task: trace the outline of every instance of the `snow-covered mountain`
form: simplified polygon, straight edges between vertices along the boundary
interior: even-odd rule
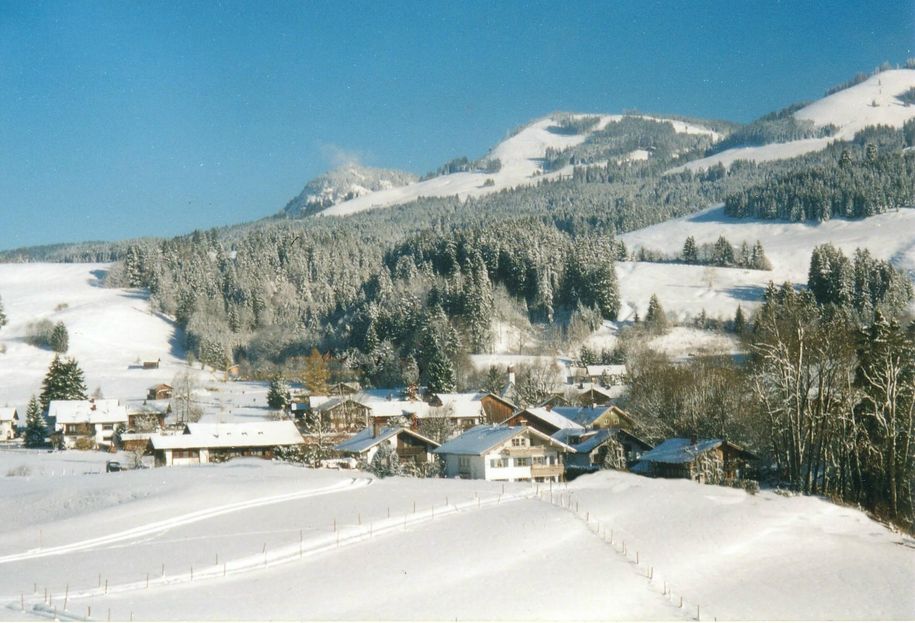
[[[827,96],[797,110],[792,116],[799,121],[811,121],[816,127],[835,126],[836,130],[831,137],[814,138],[757,146],[729,149],[705,158],[695,160],[674,170],[690,169],[694,171],[711,167],[720,163],[727,167],[736,160],[768,161],[794,157],[822,149],[835,140],[851,140],[857,132],[868,126],[883,125],[899,128],[907,121],[915,117],[915,106],[907,103],[901,99],[902,94],[915,87],[915,69],[897,69],[880,72],[860,83]]]
[[[560,150],[579,145],[594,133],[604,129],[609,123],[622,120],[623,115],[597,115],[598,121],[587,130],[577,134],[570,133],[559,126],[560,119],[570,115],[554,114],[532,122],[490,150],[483,160],[500,162],[501,166],[496,172],[458,172],[361,195],[335,204],[320,213],[326,215],[346,215],[369,209],[402,204],[424,197],[457,196],[463,198],[487,194],[523,185],[532,185],[543,179],[550,179],[571,174],[571,167],[547,173],[543,171],[543,160],[549,148]],[[645,117],[651,119],[670,122],[678,133],[710,135],[715,141],[720,136],[709,128],[679,120]],[[644,159],[645,153],[632,153],[632,159]],[[593,115],[575,114],[571,118],[585,118]]]
[[[346,164],[330,171],[308,182],[300,194],[290,201],[283,210],[288,216],[301,216],[320,211],[336,204],[378,191],[393,189],[415,182],[418,178],[411,173],[397,170],[367,167],[354,164]]]

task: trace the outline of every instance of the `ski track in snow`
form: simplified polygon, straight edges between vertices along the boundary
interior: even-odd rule
[[[321,488],[264,497],[225,505],[205,510],[192,512],[165,520],[150,523],[109,535],[48,548],[29,550],[25,552],[0,557],[0,564],[53,556],[95,549],[130,539],[161,534],[173,528],[202,521],[224,515],[269,505],[319,496],[371,485],[372,479],[353,479],[348,483],[340,483]]]
[[[501,504],[532,499],[551,505],[558,511],[566,511],[583,522],[583,527],[612,549],[617,558],[611,564],[622,563],[633,573],[643,578],[647,598],[666,600],[671,612],[671,619],[691,620],[691,609],[697,605],[682,599],[669,589],[666,584],[655,580],[653,570],[650,577],[647,565],[641,565],[617,542],[608,541],[598,521],[591,521],[584,512],[572,507],[571,494],[558,489],[555,500],[552,490],[538,488],[533,490],[466,502],[434,510],[421,512],[410,518],[391,518],[366,525],[346,527],[334,536],[325,536],[276,549],[269,553],[251,555],[184,573],[84,590],[67,591],[68,602],[138,591],[146,591],[160,587],[168,587],[205,580],[211,580],[269,569],[337,549],[366,543],[375,537],[387,535],[422,526],[441,518],[475,512],[485,512]],[[6,609],[28,615],[55,620],[87,621],[91,619],[41,601],[23,600],[23,596],[0,597],[0,601],[8,602]],[[338,485],[310,492],[315,495],[351,488],[357,482],[342,486]],[[369,479],[362,487],[371,484]],[[60,599],[59,591],[55,598]]]
[[[533,490],[507,494],[484,500],[478,496],[477,500],[416,513],[410,518],[391,518],[364,525],[343,527],[333,536],[326,535],[274,549],[269,552],[241,557],[187,572],[90,589],[67,591],[68,600],[75,600],[181,584],[219,578],[268,569],[339,548],[364,542],[376,537],[416,527],[453,514],[483,510],[499,504],[527,499],[535,495]],[[331,486],[294,495],[274,496],[218,508],[204,513],[194,513],[189,515],[203,515],[189,519],[185,515],[168,522],[170,528],[249,508],[369,486],[373,479],[353,479],[352,483]],[[54,608],[42,601],[37,603],[32,602],[33,596],[25,600],[26,609],[22,610],[22,595],[16,596],[0,596],[0,602],[7,602],[8,609],[44,617],[72,620],[91,620],[66,610]],[[84,545],[87,541],[53,549],[64,549],[58,554],[84,551],[93,547]],[[122,540],[138,534],[135,530],[120,533]],[[92,540],[109,542],[119,534]],[[0,563],[27,558],[7,556]],[[141,530],[164,522],[156,522],[136,529]],[[55,597],[60,598],[59,589]]]

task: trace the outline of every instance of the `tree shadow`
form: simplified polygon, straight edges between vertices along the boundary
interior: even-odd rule
[[[729,288],[725,290],[728,295],[737,300],[758,302],[757,301],[762,301],[765,290],[766,289],[760,286],[742,285]]]

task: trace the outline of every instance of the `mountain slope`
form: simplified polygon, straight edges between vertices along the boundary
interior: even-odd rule
[[[599,115],[591,129],[577,133],[569,133],[560,127],[561,115],[552,115],[534,121],[492,149],[484,159],[501,161],[501,168],[494,173],[474,172],[462,172],[443,175],[403,186],[370,193],[336,204],[320,213],[326,215],[347,215],[369,209],[406,203],[422,197],[479,196],[522,185],[532,185],[541,180],[571,175],[571,167],[545,173],[543,169],[543,161],[548,149],[561,150],[582,144],[593,134],[602,130],[610,123],[622,120],[624,115]],[[700,125],[677,120],[649,117],[642,118],[671,123],[677,133],[706,135],[716,141],[719,133]],[[644,153],[634,154],[630,157],[637,159],[645,158]],[[583,119],[590,115],[570,115],[574,119]]]
[[[915,87],[915,69],[898,69],[881,72],[860,83],[827,96],[796,111],[793,115],[795,119],[810,121],[817,127],[835,126],[836,130],[831,137],[811,138],[759,146],[740,147],[723,151],[676,168],[670,172],[685,170],[697,171],[721,164],[727,167],[736,160],[749,160],[760,162],[794,157],[822,149],[835,140],[851,140],[857,132],[868,126],[883,125],[899,128],[908,120],[915,118],[915,107],[902,101],[899,97],[908,90]]]

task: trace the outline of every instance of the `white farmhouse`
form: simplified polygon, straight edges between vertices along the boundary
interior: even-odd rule
[[[18,413],[15,407],[0,407],[0,441],[9,440],[15,438],[20,421]]]
[[[70,449],[80,443],[92,448],[110,447],[112,435],[118,426],[127,427],[128,417],[126,408],[115,399],[92,399],[88,400],[57,400],[49,402],[48,419],[53,419],[55,435],[59,436],[65,446]]]
[[[224,461],[236,457],[256,457],[272,459],[276,448],[286,448],[304,445],[303,437],[291,421],[264,421],[260,422],[230,423],[190,423],[185,426],[184,434],[171,435],[159,434],[150,435],[149,442],[154,453],[156,466],[172,466],[201,464]]]
[[[473,428],[434,451],[445,460],[445,476],[452,477],[501,481],[534,481],[538,482],[561,481],[564,472],[562,455],[567,452],[575,452],[573,448],[528,426],[482,425]]]

